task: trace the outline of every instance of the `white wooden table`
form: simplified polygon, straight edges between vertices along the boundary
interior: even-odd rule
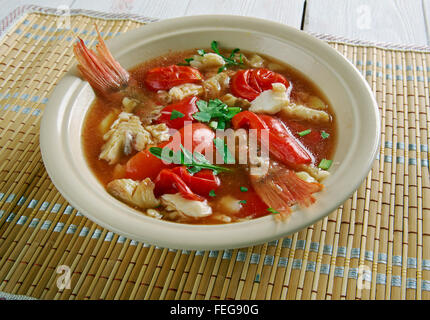
[[[264,18],[284,23],[296,28],[312,32],[329,34],[348,38],[378,42],[387,42],[399,44],[424,46],[430,44],[430,0],[90,0],[0,0],[0,19],[4,18],[18,6],[30,4],[55,8],[86,9],[114,13],[131,13],[161,19],[182,16],[202,14],[232,14]]]

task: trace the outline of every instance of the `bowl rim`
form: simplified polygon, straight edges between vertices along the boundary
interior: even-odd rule
[[[276,226],[273,218],[269,216],[242,222],[218,225],[202,225],[182,224],[154,219],[139,213],[147,224],[144,228],[145,234],[140,233],[129,221],[130,230],[125,223],[111,220],[107,221],[104,216],[94,212],[96,208],[89,200],[78,196],[79,191],[73,184],[76,180],[76,176],[72,177],[64,174],[64,169],[58,165],[58,161],[67,160],[63,153],[60,160],[50,154],[50,145],[61,145],[62,139],[52,132],[58,129],[58,122],[62,113],[62,107],[73,98],[72,90],[78,91],[85,83],[76,73],[75,67],[71,68],[56,86],[45,108],[42,118],[40,129],[40,146],[43,162],[50,178],[55,186],[68,202],[80,212],[102,227],[128,238],[165,247],[177,249],[226,249],[250,246],[281,238],[298,231],[322,219],[337,208],[358,188],[369,172],[378,153],[380,137],[379,109],[372,91],[369,85],[362,75],[351,62],[326,43],[302,31],[280,23],[259,18],[247,17],[232,15],[198,15],[162,20],[148,24],[105,41],[115,57],[124,50],[124,43],[130,42],[138,35],[169,30],[175,28],[218,21],[229,22],[229,26],[252,25],[252,29],[268,29],[294,36],[308,42],[334,59],[352,78],[365,94],[364,99],[371,113],[375,139],[369,142],[368,149],[369,157],[361,165],[355,180],[350,186],[344,196],[340,197],[318,215],[314,216],[306,221],[291,228]],[[113,206],[111,210],[134,210],[119,201],[115,200],[108,203]],[[259,234],[257,238],[253,231],[259,230],[259,226],[266,230],[273,230],[272,234]],[[226,237],[239,232],[245,236],[232,242]],[[160,235],[167,235],[172,233],[176,234],[177,239],[160,238]],[[196,243],[196,237],[205,237]],[[66,163],[71,170],[73,163]],[[216,238],[207,232],[218,234]],[[65,96],[65,90],[71,94]]]

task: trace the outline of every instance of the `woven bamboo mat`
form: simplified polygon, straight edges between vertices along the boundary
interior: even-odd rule
[[[94,21],[107,39],[145,24],[144,19],[125,20],[123,16],[84,15],[77,12],[67,17],[70,29],[57,27],[63,17],[27,10],[6,30],[0,40],[0,290],[9,298],[10,294],[41,299],[384,299],[430,299],[430,189],[429,172],[430,116],[429,107],[430,51],[382,47],[335,41],[328,42],[351,61],[365,77],[373,89],[381,111],[382,139],[379,156],[363,184],[341,207],[319,222],[288,237],[254,247],[220,251],[183,251],[157,247],[122,237],[98,226],[67,203],[51,182],[43,166],[38,144],[40,118],[55,84],[73,64],[72,45],[77,34],[91,45],[95,43]],[[64,288],[65,278],[70,275],[70,286]]]

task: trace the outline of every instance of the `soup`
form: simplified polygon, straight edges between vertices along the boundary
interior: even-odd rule
[[[209,48],[200,48],[179,52],[172,52],[142,63],[127,72],[111,56],[100,37],[98,54],[88,50],[81,41],[74,48],[83,77],[90,82],[97,95],[86,116],[82,134],[82,142],[87,162],[95,175],[108,192],[119,200],[153,218],[182,223],[197,224],[216,224],[237,222],[269,215],[281,220],[289,216],[297,207],[310,205],[315,202],[314,194],[323,190],[323,181],[328,175],[336,140],[335,116],[325,97],[311,81],[292,67],[257,53],[223,49],[215,40]]]

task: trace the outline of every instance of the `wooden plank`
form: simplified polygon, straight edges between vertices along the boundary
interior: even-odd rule
[[[204,14],[229,14],[258,17],[281,22],[299,28],[301,23],[302,15],[305,0],[291,0],[287,1],[277,0],[239,0],[235,1],[221,0],[216,1],[210,0],[189,0],[185,1],[167,0],[148,0],[144,1],[126,0],[95,1],[81,0],[75,0],[71,8],[80,8],[115,13],[131,13],[156,18],[162,19],[174,17]]]
[[[73,3],[73,0],[61,0],[61,3],[57,0],[24,0],[16,1],[4,0],[0,0],[0,21],[6,17],[10,14],[17,8],[21,6],[28,5],[35,5],[54,8],[60,8],[60,6],[64,7],[69,6]]]
[[[228,14],[248,16],[257,17],[284,23],[297,28],[300,28],[305,0],[291,0],[287,1],[281,0],[237,0],[233,1],[229,0],[221,0],[217,1],[209,0],[190,0],[186,11],[186,15],[206,14]]]
[[[387,42],[404,44],[427,45],[427,36],[425,18],[423,11],[423,0],[351,0],[347,1],[341,0],[307,0],[304,26],[304,30],[319,33],[331,34],[353,39],[367,40],[377,42]]]
[[[426,31],[427,37],[427,44],[430,45],[430,0],[422,0],[423,2],[423,8],[425,24]]]
[[[113,13],[128,13],[140,15],[148,17],[163,19],[168,18],[183,16],[188,5],[189,1],[187,0],[180,1],[174,0],[147,0],[143,1],[129,0],[117,0],[99,1],[75,0],[71,7],[75,9],[85,9]]]

